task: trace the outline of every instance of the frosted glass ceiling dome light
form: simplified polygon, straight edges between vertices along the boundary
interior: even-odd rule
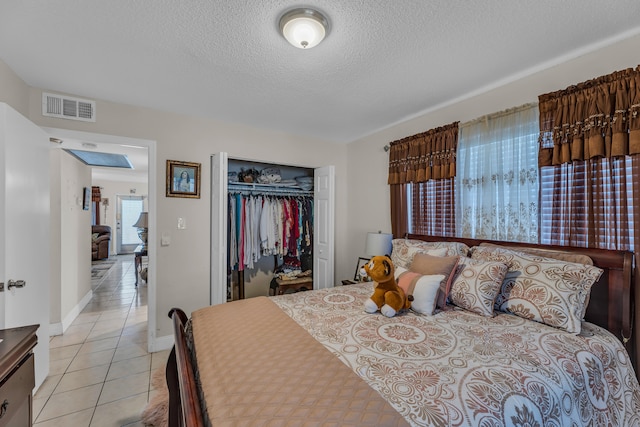
[[[307,8],[298,8],[286,12],[281,18],[279,23],[281,32],[285,39],[292,45],[298,48],[305,49],[311,48],[319,44],[324,38],[328,31],[328,21],[326,17],[319,12],[315,10]]]

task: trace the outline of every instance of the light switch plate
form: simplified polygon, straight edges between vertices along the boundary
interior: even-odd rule
[[[186,219],[181,217],[180,216],[177,220],[177,228],[181,230],[183,230],[187,228],[186,225]]]
[[[167,233],[162,233],[161,238],[161,246],[169,246],[171,242],[171,238],[169,234]]]

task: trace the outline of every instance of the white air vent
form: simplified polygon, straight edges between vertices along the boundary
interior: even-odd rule
[[[43,93],[42,104],[42,114],[45,116],[61,118],[84,121],[95,122],[96,106],[94,101],[47,93]]]

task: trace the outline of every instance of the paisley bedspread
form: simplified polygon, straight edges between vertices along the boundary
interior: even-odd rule
[[[272,301],[381,394],[410,424],[417,426],[625,426],[640,426],[640,388],[628,356],[620,342],[610,332],[586,322],[579,336],[509,314],[499,314],[491,319],[458,309],[440,312],[433,316],[422,316],[404,312],[392,318],[363,312],[363,303],[372,293],[372,284],[365,283],[310,292],[302,292],[273,297]]]

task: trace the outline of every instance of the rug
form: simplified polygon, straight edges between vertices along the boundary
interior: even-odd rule
[[[166,427],[168,424],[168,402],[169,400],[168,391],[165,378],[165,366],[163,365],[153,372],[151,380],[152,387],[156,390],[156,393],[148,403],[141,415],[141,421],[145,426],[162,427]]]
[[[111,269],[117,261],[114,259],[106,259],[102,260],[98,260],[92,261],[91,273],[92,289],[94,289],[100,285]]]

